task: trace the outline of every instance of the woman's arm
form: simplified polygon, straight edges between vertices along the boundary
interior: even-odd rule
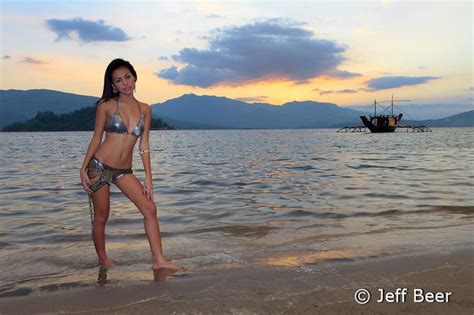
[[[81,168],[81,172],[86,170],[88,164],[90,160],[94,154],[101,143],[106,121],[107,114],[106,109],[107,105],[105,102],[98,105],[96,110],[95,125],[94,132],[86,153]]]
[[[150,131],[151,119],[152,112],[151,107],[147,104],[145,104],[145,118],[144,131],[140,138],[139,149],[145,172],[145,181],[143,194],[147,194],[148,199],[154,200],[153,195],[153,191],[152,174],[150,156],[149,135]]]

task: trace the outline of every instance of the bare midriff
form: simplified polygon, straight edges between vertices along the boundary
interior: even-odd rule
[[[120,169],[125,169],[130,168],[132,164],[133,154],[133,149],[138,138],[132,135],[128,134],[108,133],[106,131],[104,141],[100,144],[94,155],[97,159],[106,164],[112,167]]]

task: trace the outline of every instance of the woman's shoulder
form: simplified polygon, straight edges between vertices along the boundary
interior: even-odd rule
[[[111,110],[115,103],[115,99],[111,99],[101,101],[97,106],[98,111],[99,110],[102,110],[106,112],[109,112]]]
[[[142,111],[149,112],[151,111],[151,106],[149,104],[139,101],[138,100],[141,109]]]

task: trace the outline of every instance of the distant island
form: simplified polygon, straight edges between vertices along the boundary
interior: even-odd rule
[[[247,103],[239,100],[209,95],[184,94],[184,95],[155,104],[151,104],[153,116],[152,129],[249,129],[320,128],[340,128],[346,126],[363,125],[359,116],[370,114],[373,110],[367,108],[363,111],[330,103],[313,101],[293,101],[278,105],[266,103]],[[94,107],[90,108],[98,98],[93,96],[88,96],[43,89],[36,90],[0,90],[0,128],[4,131],[67,131],[94,130]],[[474,105],[470,104],[444,105],[438,104],[432,105],[414,104],[402,109],[404,115],[401,124],[424,125],[431,127],[474,127]],[[423,119],[413,120],[412,111],[418,108],[420,118],[432,108],[433,113],[442,111],[451,115],[429,120]]]
[[[415,124],[425,125],[431,127],[474,127],[474,110],[470,110],[462,113],[439,119],[435,119],[416,121],[411,121],[405,120],[402,124]]]
[[[7,125],[2,128],[2,131],[8,132],[15,131],[94,131],[95,115],[96,110],[95,106],[91,106],[82,109],[76,110],[70,113],[62,114],[56,114],[50,111],[41,111],[36,114],[36,116],[23,122],[17,122]],[[168,129],[176,129],[161,120],[161,119],[156,118],[152,118],[151,125],[151,130]]]

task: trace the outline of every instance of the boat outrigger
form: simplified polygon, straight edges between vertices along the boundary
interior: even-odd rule
[[[413,125],[401,125],[400,122],[403,116],[403,114],[394,115],[393,110],[394,105],[394,101],[411,101],[409,100],[394,100],[392,95],[392,100],[380,101],[378,102],[374,99],[374,115],[366,116],[360,116],[361,119],[364,126],[360,126],[344,127],[338,130],[339,133],[343,131],[348,132],[360,132],[365,131],[365,128],[367,128],[373,133],[381,133],[394,132],[398,128],[404,128],[417,132],[431,132],[431,129],[425,126],[421,125],[417,126]],[[384,107],[378,104],[383,103],[391,102],[391,114],[383,114],[389,110],[389,107]],[[381,114],[377,114],[377,105],[383,108]]]

